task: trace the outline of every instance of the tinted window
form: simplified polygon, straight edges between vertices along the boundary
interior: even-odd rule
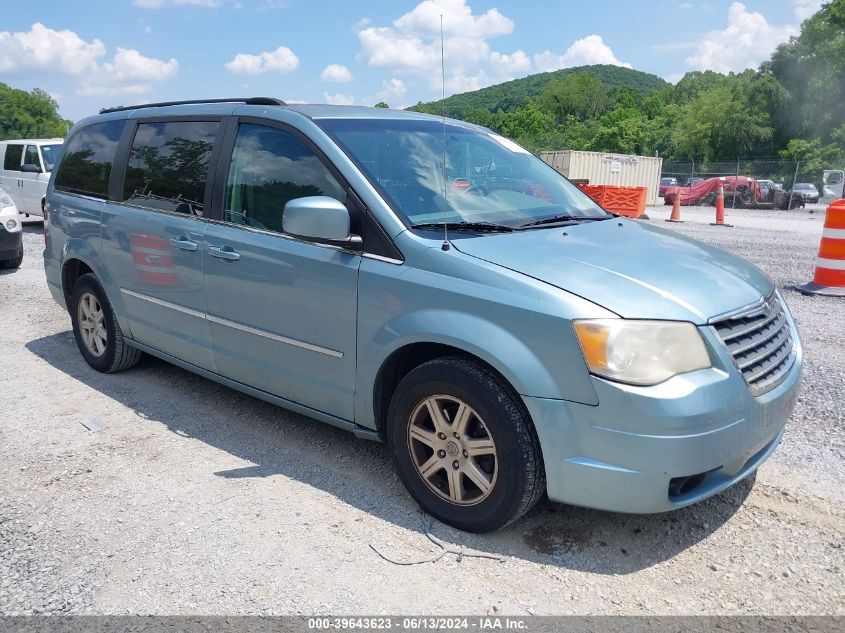
[[[37,147],[33,145],[27,145],[26,148],[24,158],[24,164],[30,164],[38,166],[39,168],[41,167],[39,158],[38,153]]]
[[[143,123],[138,126],[130,153],[125,182],[123,199],[132,204],[145,207],[202,216],[209,161],[219,122],[193,122],[177,121],[162,123]]]
[[[224,217],[226,221],[282,232],[282,214],[285,204],[289,201],[300,197],[324,195],[345,202],[345,191],[320,160],[307,146],[295,136],[278,129],[255,125],[240,125],[229,170]]]
[[[23,145],[15,145],[9,144],[6,148],[4,163],[4,169],[9,170],[20,171],[21,160],[23,153]]]
[[[93,124],[79,131],[69,142],[55,178],[55,189],[107,199],[110,174],[119,139],[124,126],[124,121],[119,120]]]

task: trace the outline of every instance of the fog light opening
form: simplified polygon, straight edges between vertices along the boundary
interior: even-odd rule
[[[708,474],[713,471],[709,471],[688,476],[676,477],[670,480],[668,492],[670,498],[682,497],[694,491],[697,487],[703,483]]]

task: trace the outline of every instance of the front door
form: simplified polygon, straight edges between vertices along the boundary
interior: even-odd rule
[[[227,169],[222,221],[210,223],[205,238],[207,252],[205,278],[208,317],[219,374],[294,402],[352,421],[355,386],[357,279],[361,256],[341,249],[295,239],[282,232],[282,213],[286,202],[299,197],[325,195],[346,202],[346,190],[304,139],[290,130],[241,121]]]
[[[120,202],[107,203],[103,217],[102,248],[109,271],[118,285],[133,339],[189,363],[211,371],[215,371],[209,327],[204,314],[206,309],[203,274],[204,257],[203,240],[208,225],[205,212],[209,162],[220,124],[216,121],[139,122],[131,147]]]

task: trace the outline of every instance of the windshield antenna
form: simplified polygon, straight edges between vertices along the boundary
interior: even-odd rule
[[[440,19],[441,51],[441,66],[442,88],[441,112],[443,139],[443,161],[442,165],[444,208],[443,222],[444,230],[444,240],[441,249],[444,251],[450,251],[450,246],[448,239],[448,227],[447,229],[448,205],[447,193],[448,185],[447,168],[446,164],[447,156],[447,144],[445,106],[445,62],[444,45],[443,22],[443,15],[441,12]]]

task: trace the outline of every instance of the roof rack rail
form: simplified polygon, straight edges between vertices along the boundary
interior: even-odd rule
[[[179,105],[202,104],[227,103],[242,103],[250,105],[268,105],[283,106],[287,104],[282,100],[270,97],[252,97],[248,98],[228,98],[206,99],[189,100],[149,103],[126,106],[113,107],[100,110],[101,114],[147,108]]]

